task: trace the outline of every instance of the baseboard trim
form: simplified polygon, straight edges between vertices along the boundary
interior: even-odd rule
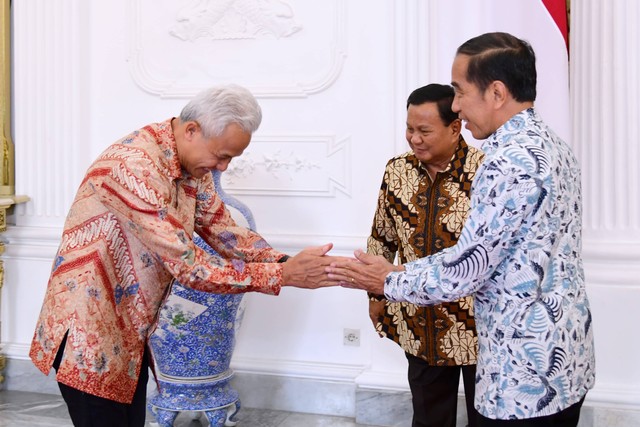
[[[249,358],[231,362],[235,373],[231,383],[240,394],[243,407],[340,416],[354,418],[358,423],[390,427],[410,425],[411,403],[410,392],[392,379],[394,375],[382,373],[367,373],[365,367],[358,365],[339,365],[304,363],[289,361],[272,361]],[[631,426],[640,425],[640,394],[638,390],[609,384],[599,385],[587,395],[579,427],[597,427],[602,425]],[[29,346],[17,344],[5,345],[5,355],[7,359],[4,389],[54,394],[59,394],[54,375],[44,376],[31,362],[26,355]],[[464,425],[465,420],[464,405],[461,400],[459,407],[458,425]],[[153,380],[148,387],[153,392]],[[607,424],[602,420],[617,420]]]

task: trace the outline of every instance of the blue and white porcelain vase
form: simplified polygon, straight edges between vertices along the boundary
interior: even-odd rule
[[[155,415],[160,427],[171,427],[180,412],[195,412],[207,414],[210,426],[234,426],[236,422],[234,417],[240,408],[239,396],[229,383],[233,375],[230,364],[235,342],[235,333],[241,321],[243,309],[240,305],[244,294],[216,294],[198,291],[183,286],[175,280],[159,312],[157,320],[149,336],[148,342],[151,356],[151,363],[159,389],[149,398],[148,407]],[[255,229],[253,217],[247,207],[221,190],[219,173],[214,173],[214,179],[219,194],[228,206],[236,208],[246,219],[250,228]],[[197,235],[193,241],[212,255],[218,255]]]

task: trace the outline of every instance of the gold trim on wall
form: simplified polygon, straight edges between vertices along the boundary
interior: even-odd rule
[[[11,25],[11,0],[0,0],[0,234],[6,230],[7,222],[7,210],[19,203],[24,203],[30,199],[26,196],[15,196],[15,169],[14,148],[11,133]],[[4,381],[4,370],[6,366],[6,358],[2,353],[2,320],[0,316],[0,389],[2,389]],[[4,284],[4,265],[0,259],[0,307],[1,305],[2,288]],[[0,257],[4,251],[4,244],[0,239]]]
[[[0,125],[1,129],[0,140],[1,144],[0,151],[0,196],[10,196],[15,194],[14,148],[11,135],[11,26],[10,0],[0,0],[0,94]]]

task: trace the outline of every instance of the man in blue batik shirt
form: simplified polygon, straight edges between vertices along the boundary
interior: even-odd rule
[[[438,253],[400,266],[394,266],[382,258],[356,251],[357,261],[334,262],[328,269],[330,276],[345,286],[385,295],[389,301],[407,301],[422,306],[456,300],[466,295],[474,295],[479,351],[477,364],[475,406],[481,426],[577,426],[584,397],[595,381],[595,365],[591,314],[585,288],[581,254],[581,191],[579,166],[569,146],[544,124],[533,107],[536,94],[535,54],[528,43],[507,33],[488,33],[469,40],[459,47],[452,68],[452,84],[456,91],[453,107],[475,139],[484,139],[485,162],[478,170],[473,185],[469,215],[457,244]]]

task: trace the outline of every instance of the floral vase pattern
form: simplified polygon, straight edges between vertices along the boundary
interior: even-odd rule
[[[211,426],[234,426],[236,422],[234,417],[240,408],[240,401],[237,391],[232,388],[229,382],[233,375],[230,364],[235,342],[235,334],[241,320],[243,310],[241,306],[243,294],[216,294],[198,291],[183,286],[175,280],[160,309],[157,320],[148,338],[152,366],[158,386],[157,392],[149,398],[148,407],[155,415],[160,427],[171,427],[179,413],[184,411],[205,413]],[[214,174],[217,191],[228,206],[236,208],[246,219],[250,228],[256,230],[252,214],[244,204],[226,194],[220,187],[220,172]],[[200,237],[195,236],[193,242],[213,255],[218,255]]]

